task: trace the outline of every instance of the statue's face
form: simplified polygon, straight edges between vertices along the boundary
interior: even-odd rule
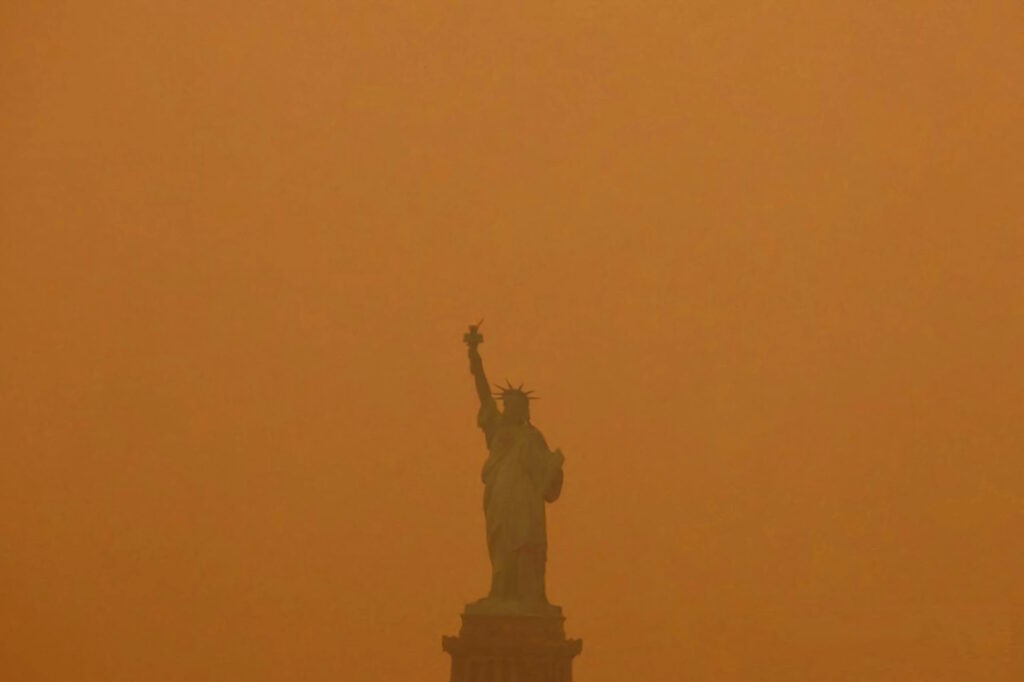
[[[525,397],[515,396],[510,396],[503,399],[504,413],[505,419],[517,425],[523,424],[529,421],[529,402]]]

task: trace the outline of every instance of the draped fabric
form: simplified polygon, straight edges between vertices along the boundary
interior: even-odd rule
[[[488,548],[495,575],[491,590],[509,598],[543,598],[543,564],[546,554],[545,502],[557,500],[561,490],[563,457],[560,451],[551,452],[540,431],[530,423],[514,424],[505,421],[492,399],[481,407],[477,422],[484,432],[489,451],[482,473]],[[524,565],[524,560],[531,565],[538,562],[539,577],[530,576],[536,570]],[[540,594],[525,594],[539,590]]]

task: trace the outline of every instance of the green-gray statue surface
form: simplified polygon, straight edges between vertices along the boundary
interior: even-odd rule
[[[562,465],[564,458],[560,450],[551,451],[540,431],[530,421],[530,392],[508,384],[493,394],[486,378],[478,346],[484,340],[475,324],[464,337],[479,400],[478,425],[484,432],[488,455],[482,471],[487,542],[492,569],[491,587],[488,597],[466,606],[466,613],[558,615],[561,609],[548,603],[545,586],[545,569],[547,549],[545,504],[556,500],[560,495],[563,479]],[[496,397],[501,397],[502,409],[498,408]]]

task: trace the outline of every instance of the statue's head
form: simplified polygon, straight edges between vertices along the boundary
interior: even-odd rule
[[[521,384],[515,388],[506,380],[507,385],[503,387],[499,386],[495,396],[501,398],[503,405],[503,413],[504,419],[516,425],[527,424],[530,420],[529,402],[535,398],[531,396],[532,391],[524,391]]]

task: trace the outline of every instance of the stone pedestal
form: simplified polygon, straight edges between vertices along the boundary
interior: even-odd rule
[[[442,640],[443,649],[452,656],[450,682],[571,682],[572,659],[581,652],[582,640],[566,640],[562,615],[482,614],[463,613],[462,626],[458,636],[445,636]]]

